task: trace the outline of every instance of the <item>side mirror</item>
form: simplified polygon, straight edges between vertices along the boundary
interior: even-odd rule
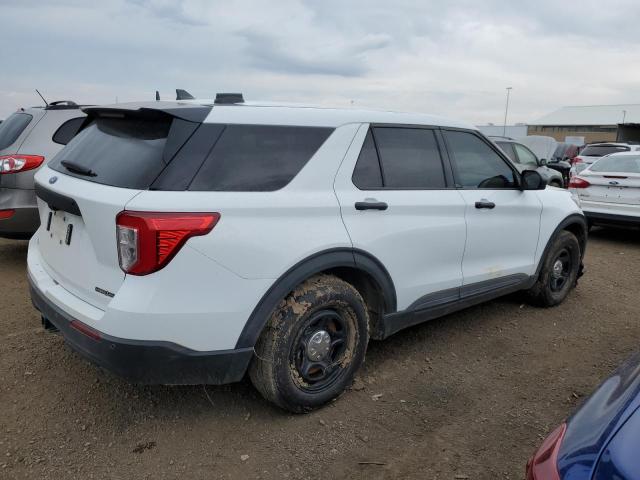
[[[524,170],[521,175],[521,190],[544,190],[547,183],[537,171],[533,170]]]
[[[547,159],[542,158],[542,159],[539,160],[539,164],[542,166],[546,166],[548,163]]]

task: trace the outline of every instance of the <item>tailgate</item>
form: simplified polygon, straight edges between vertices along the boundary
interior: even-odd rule
[[[45,167],[39,174],[38,179],[57,177],[54,184],[45,186],[41,183],[36,183],[41,224],[37,240],[38,246],[48,274],[63,287],[83,300],[99,308],[105,308],[120,287],[124,279],[124,274],[119,266],[116,239],[115,217],[139,191],[91,183],[55,172]],[[71,197],[68,192],[74,192]]]
[[[583,174],[582,177],[590,183],[589,187],[579,192],[580,198],[591,201],[610,203],[634,205],[640,205],[640,174],[622,173],[608,173],[604,175],[600,175],[593,173],[587,175]]]

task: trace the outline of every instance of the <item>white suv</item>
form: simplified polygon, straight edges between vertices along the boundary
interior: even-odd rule
[[[548,307],[562,302],[581,275],[587,236],[586,220],[568,191],[547,188],[536,171],[519,172],[496,146],[469,125],[428,115],[244,103],[239,95],[225,94],[209,105],[195,101],[86,108],[89,118],[82,131],[35,177],[42,225],[29,245],[28,269],[33,301],[46,327],[59,329],[70,346],[100,365],[137,383],[218,384],[238,381],[248,372],[255,386],[268,400],[297,413],[325,404],[347,388],[364,359],[369,339],[383,339],[402,329],[511,292],[526,289],[537,303]]]

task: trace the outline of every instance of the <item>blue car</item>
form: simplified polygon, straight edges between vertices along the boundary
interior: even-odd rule
[[[598,388],[569,419],[550,434],[527,464],[527,480],[640,480],[640,353],[630,358],[609,377]]]

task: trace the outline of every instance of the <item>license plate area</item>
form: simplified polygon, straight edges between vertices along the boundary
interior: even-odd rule
[[[47,231],[50,238],[50,242],[64,246],[70,246],[73,238],[74,222],[74,216],[65,212],[50,210],[47,219]]]

